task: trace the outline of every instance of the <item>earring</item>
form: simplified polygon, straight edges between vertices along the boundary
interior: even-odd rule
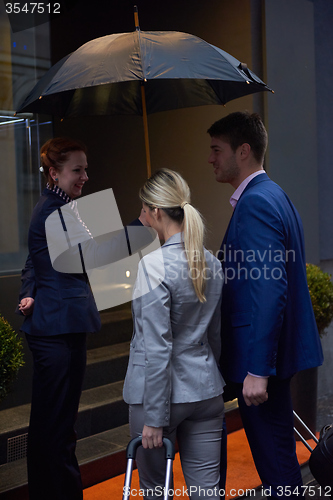
[[[53,179],[57,182],[58,180],[58,178]]]

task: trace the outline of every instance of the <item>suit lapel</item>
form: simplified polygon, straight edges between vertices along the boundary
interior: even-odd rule
[[[234,209],[228,225],[221,245],[221,251],[223,251],[222,249],[226,242],[230,227],[234,216],[235,210],[236,209]]]

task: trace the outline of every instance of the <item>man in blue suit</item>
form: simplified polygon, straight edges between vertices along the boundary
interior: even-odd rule
[[[292,406],[290,394],[290,379],[296,372],[323,364],[323,356],[307,284],[302,222],[299,215],[285,192],[267,176],[263,168],[264,155],[267,147],[267,133],[259,115],[236,111],[213,124],[208,131],[211,137],[211,153],[208,161],[213,165],[217,182],[232,184],[235,191],[230,200],[234,210],[220,250],[225,274],[222,305],[222,347],[221,370],[232,398],[237,397],[244,427],[256,466],[264,487],[269,490],[273,498],[296,498],[302,495],[302,479],[295,449]]]

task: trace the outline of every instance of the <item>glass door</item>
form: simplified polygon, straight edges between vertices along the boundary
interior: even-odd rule
[[[41,192],[42,181],[39,169],[39,146],[52,137],[52,122],[48,120],[38,122],[34,115],[28,114],[15,117],[13,111],[0,111],[0,275],[17,273],[21,271],[27,256],[27,237],[31,214]]]

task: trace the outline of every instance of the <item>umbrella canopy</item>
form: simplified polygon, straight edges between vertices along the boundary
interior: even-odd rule
[[[144,114],[142,99],[141,84],[145,87],[146,108],[147,114],[186,107],[215,104],[224,104],[233,99],[249,94],[271,89],[242,63],[229,54],[195,36],[179,32],[149,32],[137,30],[132,33],[114,34],[95,39],[85,44],[52,67],[38,83],[20,106],[17,112],[33,112],[58,115],[64,118],[86,115],[137,114]]]
[[[186,107],[217,104],[224,104],[233,99],[261,91],[273,91],[259,78],[242,63],[229,54],[195,36],[180,32],[149,32],[139,30],[136,12],[136,31],[131,33],[114,34],[98,38],[86,43],[74,52],[66,56],[51,68],[36,85],[16,112],[32,112],[57,115],[63,118],[93,115],[138,114],[143,116],[148,178],[151,173],[147,114]]]

